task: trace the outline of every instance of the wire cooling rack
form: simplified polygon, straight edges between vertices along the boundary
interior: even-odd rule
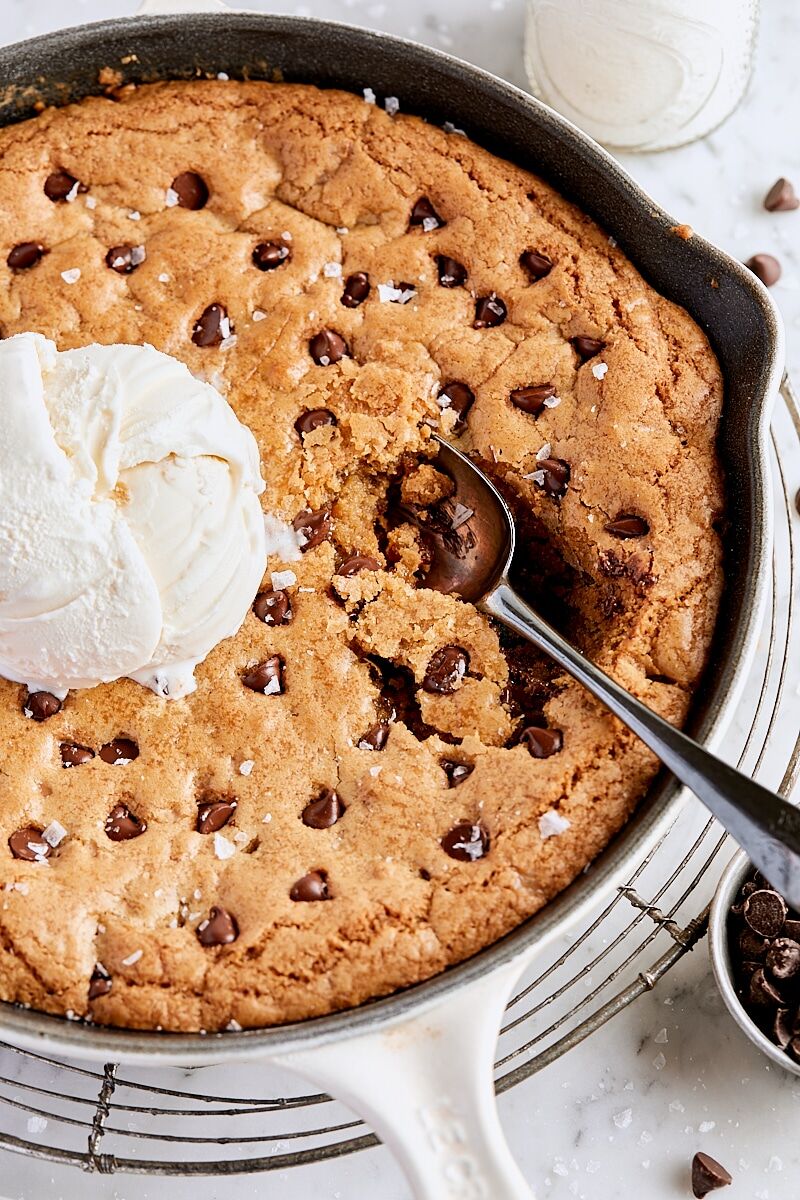
[[[102,1173],[124,1172],[166,1176],[228,1175],[276,1170],[345,1155],[377,1144],[375,1136],[344,1107],[324,1094],[302,1094],[294,1077],[263,1065],[146,1071],[109,1064],[101,1071],[0,1045],[0,1149]],[[659,981],[705,935],[710,894],[727,856],[723,831],[692,802],[618,892],[538,964],[509,1003],[498,1049],[496,1087],[504,1092],[558,1058]],[[800,519],[794,501],[800,481],[800,408],[786,380],[772,425],[770,454],[774,485],[775,541],[767,613],[751,675],[726,744],[729,759],[788,795],[798,773],[800,746],[795,712],[800,692],[800,639],[794,602],[800,571]]]

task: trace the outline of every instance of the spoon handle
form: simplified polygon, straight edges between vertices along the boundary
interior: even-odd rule
[[[795,910],[800,908],[800,810],[713,755],[640,702],[574,648],[516,594],[504,580],[482,600],[480,607],[544,651],[624,722],[707,807],[748,854],[754,864]]]

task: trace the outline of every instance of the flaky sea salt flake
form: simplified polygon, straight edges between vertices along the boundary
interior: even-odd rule
[[[538,824],[541,838],[545,839],[562,834],[570,827],[570,823],[568,819],[564,818],[557,810],[548,810],[539,817]]]
[[[239,773],[244,776],[250,776],[255,765],[255,760],[244,760],[239,766]]]
[[[221,860],[225,860],[234,856],[236,849],[235,845],[217,831],[214,835],[214,848],[215,856]]]
[[[50,823],[43,831],[41,835],[44,841],[46,841],[52,848],[56,848],[67,836],[67,830],[59,821],[54,819]]]
[[[593,376],[598,380],[603,380],[608,370],[608,365],[604,362],[596,364],[591,368]]]
[[[271,573],[271,579],[273,590],[278,591],[291,586],[297,583],[297,577],[294,571],[290,570],[276,571]]]
[[[374,105],[376,104],[376,95],[373,89],[369,87],[365,87],[363,90],[363,96],[364,100],[367,104]]]
[[[546,441],[538,451],[536,455],[536,460],[540,462],[551,457],[552,447],[550,443]]]
[[[385,112],[390,116],[394,116],[400,111],[400,103],[398,98],[394,96],[386,96],[384,103]]]
[[[76,283],[81,278],[81,271],[78,267],[70,269],[61,272],[61,277],[64,282],[71,285]]]
[[[125,958],[121,960],[122,965],[127,966],[132,966],[139,962],[139,961],[143,956],[143,950],[139,949],[133,952]]]
[[[323,273],[326,277],[333,278],[339,278],[342,274],[342,268],[341,263],[331,261],[325,263],[323,266]]]
[[[166,207],[174,207],[178,205],[180,201],[178,193],[171,187],[166,189],[165,200]]]

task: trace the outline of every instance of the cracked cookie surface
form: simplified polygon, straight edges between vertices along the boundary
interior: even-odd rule
[[[537,178],[442,130],[339,93],[309,87],[212,81],[143,86],[114,100],[95,98],[0,131],[0,323],[4,334],[40,331],[64,349],[92,342],[151,342],[217,385],[259,441],[275,550],[252,614],[197,670],[198,692],[171,703],[128,681],[70,694],[61,707],[1,680],[0,996],[112,1024],[186,1030],[262,1025],[329,1012],[426,978],[504,934],[566,886],[622,827],[656,771],[654,758],[578,686],[467,604],[424,588],[431,543],[424,523],[461,520],[434,456],[432,429],[479,457],[513,505],[519,523],[518,586],[606,670],[665,717],[681,722],[705,662],[721,587],[722,478],[713,447],[723,394],[719,367],[703,334],[684,312],[656,294],[597,226]],[[302,531],[303,553],[283,559],[290,524]]]

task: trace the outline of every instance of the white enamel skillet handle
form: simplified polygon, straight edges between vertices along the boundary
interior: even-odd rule
[[[279,1058],[278,1062],[331,1093],[364,1118],[395,1155],[409,1180],[415,1200],[533,1200],[533,1195],[510,1154],[498,1119],[492,1075],[497,1038],[504,1008],[523,965],[515,961],[419,1014],[373,1032]],[[141,15],[161,15],[170,13],[232,11],[222,0],[143,0],[138,10]]]
[[[499,1026],[510,992],[521,972],[517,961],[465,987],[421,1014],[363,1035],[282,1057],[276,1061],[337,1097],[365,1119],[394,1154],[406,1174],[415,1200],[534,1200],[532,1192],[510,1154],[498,1119],[492,1074]]]

